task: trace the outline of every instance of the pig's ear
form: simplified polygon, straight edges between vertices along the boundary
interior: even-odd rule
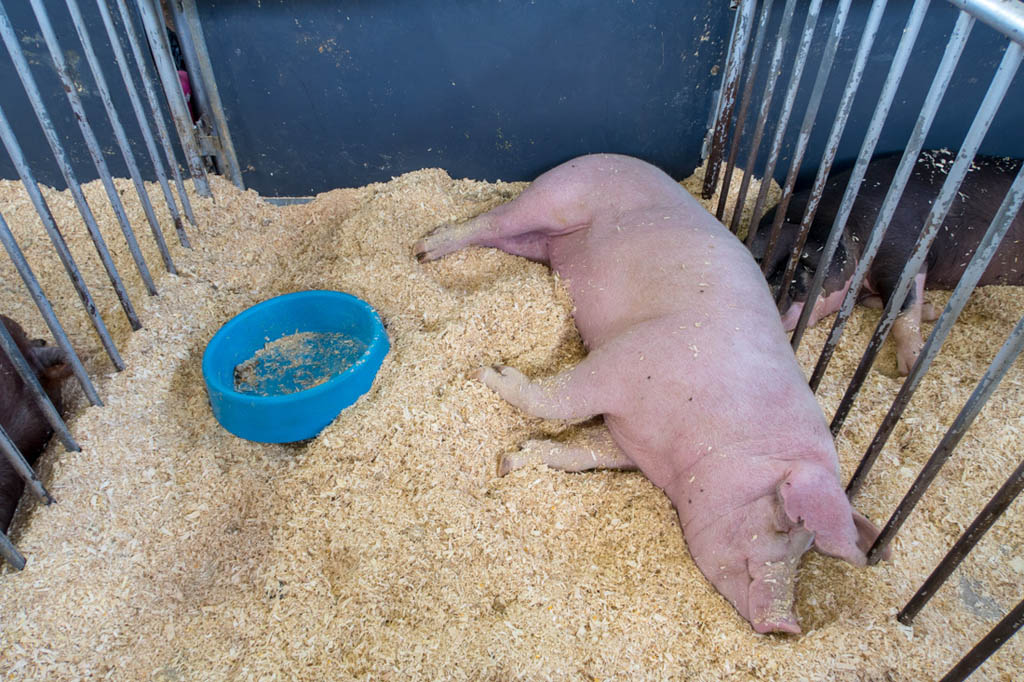
[[[866,555],[874,543],[880,533],[880,529],[871,521],[859,512],[854,509],[852,512],[854,522],[858,532],[858,546]],[[891,545],[887,544],[881,553],[881,559],[888,560],[891,558]]]
[[[780,482],[777,492],[783,512],[791,523],[801,525],[814,534],[814,546],[823,553],[843,559],[855,565],[866,565],[866,556],[862,543],[873,529],[875,537],[878,532],[867,519],[853,511],[835,475],[824,467],[816,466],[797,466]]]

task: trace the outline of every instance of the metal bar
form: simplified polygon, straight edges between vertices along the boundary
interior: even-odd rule
[[[756,0],[742,0],[734,21],[722,87],[717,104],[717,113],[714,125],[710,133],[710,149],[701,196],[708,200],[713,194],[717,183],[724,143],[731,121],[738,83],[741,72],[744,55],[749,38]]]
[[[2,108],[0,106],[0,137],[12,161],[54,247],[108,355],[118,370],[123,369],[124,364],[78,268],[33,175]],[[99,397],[50,306],[8,228],[4,223],[4,243],[57,342],[67,355],[80,384],[92,403],[99,404]]]
[[[885,81],[845,191],[831,232],[837,243],[844,229],[864,176],[880,135],[926,13],[931,0],[915,0]],[[816,390],[841,334],[847,318],[852,310],[856,292],[851,285],[815,368],[809,383],[812,391]],[[801,316],[804,326],[817,297],[817,292],[812,291],[815,297],[808,299]],[[823,253],[822,263],[828,265]]]
[[[139,247],[117,190],[114,184],[98,141],[88,120],[74,81],[69,72],[63,51],[51,24],[42,0],[29,0],[50,53],[56,71],[79,126],[89,152],[105,189],[140,275],[150,295],[156,295],[157,291]]]
[[[775,209],[775,214],[769,235],[769,240],[763,257],[762,268],[766,274],[771,255],[776,247],[782,224],[792,196],[796,181],[808,144],[823,94],[830,74],[834,59],[852,0],[840,0],[837,6],[812,91],[798,137],[780,199]],[[794,252],[799,254],[803,246],[802,241],[796,245]],[[785,295],[784,291],[777,301],[782,302]],[[752,220],[752,229],[760,221]],[[748,233],[748,244],[752,244],[753,240]],[[788,282],[783,284],[783,289],[788,291]],[[755,208],[754,215],[757,216],[759,210]],[[767,193],[762,182],[763,193]]]
[[[843,423],[876,356],[901,310],[903,304],[926,257],[932,243],[946,216],[959,188],[1002,101],[1024,56],[1024,49],[1019,44],[1010,42],[975,117],[954,163],[932,207],[913,252],[904,269],[893,293],[889,298],[882,317],[837,409],[830,427],[832,434],[837,434]]]
[[[132,328],[136,330],[142,328],[138,318],[107,248],[93,214],[85,198],[67,155],[60,142],[54,125],[44,105],[39,90],[2,2],[0,1],[0,35],[6,47],[32,106],[78,210],[81,215],[118,298],[121,306]]]
[[[3,532],[0,532],[0,556],[17,571],[23,570],[26,564],[26,560]]]
[[[966,303],[1010,227],[1024,200],[1024,167],[1022,167],[980,243],[921,351],[918,359],[909,373],[864,455],[850,483],[854,490],[860,487],[860,483],[870,470],[903,412],[948,335]]]
[[[172,172],[185,215],[193,226],[198,226],[191,207],[163,115],[149,69],[149,65],[141,47],[141,41],[124,0],[114,0],[124,27],[133,56],[141,78],[153,121],[156,125],[157,136],[164,151],[168,165]],[[177,232],[182,245],[191,248],[187,237],[182,229]]]
[[[6,353],[13,366],[54,431],[64,444],[66,449],[70,451],[80,451],[79,447],[43,388],[34,372],[21,352],[4,323],[0,322],[0,350]]]
[[[829,339],[837,341],[856,301],[858,293],[879,249],[906,185],[909,179],[940,104],[948,87],[975,20],[966,13],[960,13],[949,39],[942,59],[934,77],[924,103],[882,204],[859,258]],[[812,389],[816,390],[817,384],[815,379],[820,380],[830,359],[834,345],[830,348],[827,342],[820,358],[812,378]],[[823,277],[832,258],[829,254],[829,260],[821,259],[819,267]],[[805,307],[813,307],[813,299],[809,298]],[[855,196],[850,203],[851,210]]]
[[[772,101],[775,87],[781,70],[781,64],[791,25],[796,3],[796,0],[786,0],[772,58],[770,63],[766,88],[763,94],[762,104],[752,140],[749,154],[729,229],[735,234],[738,230],[740,218],[745,201]],[[763,183],[771,180],[767,178],[762,178]]]
[[[988,502],[914,595],[897,615],[898,620],[909,626],[930,599],[1002,514],[1014,501],[1024,487],[1024,461],[1022,461],[1006,481]]]
[[[876,562],[885,546],[889,543],[928,488],[963,436],[1024,347],[1024,318],[1022,318],[1004,344],[968,400],[892,515],[869,551],[868,558],[869,563]]]
[[[1023,600],[1009,613],[981,640],[964,657],[961,661],[942,678],[939,682],[962,682],[990,656],[998,649],[1024,625],[1024,600]]]
[[[96,4],[102,18],[106,32],[128,94],[151,161],[180,242],[184,245],[188,245],[181,217],[169,185],[168,179],[147,118],[118,35],[106,0],[96,0]]]
[[[953,5],[970,13],[979,20],[1000,32],[1010,39],[1024,46],[1024,3],[1012,0],[947,0]]]
[[[752,245],[761,219],[768,193],[778,160],[810,49],[821,7],[821,0],[811,0],[808,8],[803,31],[791,72],[783,102],[782,109],[777,118],[774,138],[769,153],[758,194],[754,205],[747,237],[747,245]]]
[[[204,119],[213,135],[217,136],[216,123],[211,120],[211,103],[205,82],[199,76],[199,68],[196,48],[193,42],[190,28],[185,22],[183,15],[182,2],[178,0],[170,0],[162,3],[164,24],[176,37],[189,79],[192,98],[191,103],[200,119]]]
[[[865,24],[854,62],[846,83],[837,114],[829,135],[822,161],[819,167],[800,226],[797,244],[790,256],[778,297],[780,303],[787,295],[798,261],[824,191],[825,185],[830,171],[856,95],[887,4],[887,0],[874,0]],[[841,236],[844,225],[836,223],[830,232],[822,253],[821,262],[830,263]],[[813,307],[805,305],[791,338],[791,345],[794,351],[798,349]],[[818,268],[815,272],[808,294],[810,302],[816,300],[823,286],[826,269]],[[776,221],[780,223],[784,218],[784,211],[777,210]]]
[[[31,467],[20,452],[5,430],[0,425],[0,454],[6,457],[10,464],[25,482],[27,487],[35,497],[46,504],[51,504],[55,500],[46,489]],[[0,324],[0,342],[6,331],[4,325]]]
[[[93,405],[103,405],[85,369],[70,343],[51,306],[16,242],[7,224],[0,215],[0,241],[7,251],[41,314],[54,336],[57,343],[66,354],[73,371],[87,397]],[[118,369],[123,369],[123,361]]]
[[[178,34],[189,70],[196,76],[193,82],[201,101],[205,98],[207,108],[213,120],[221,154],[220,159],[224,164],[233,183],[240,189],[245,190],[244,181],[228,126],[227,119],[217,86],[195,0],[181,0],[180,10],[176,1],[170,3]]]
[[[113,134],[122,154],[159,251],[168,272],[173,274],[177,273],[141,175],[119,116],[113,104],[107,82],[94,50],[77,0],[64,0],[74,25],[103,104],[110,122]],[[112,45],[119,45],[115,35]]]
[[[159,11],[151,0],[136,0],[136,5],[142,20],[166,99],[169,104],[173,120],[188,162],[188,166],[197,192],[204,197],[212,196],[207,179],[205,169],[194,133],[194,126],[183,95],[177,72],[170,58],[170,49]]]
[[[716,216],[719,220],[723,219],[729,191],[749,106],[753,97],[753,89],[758,73],[771,10],[774,0],[764,0],[751,53],[751,59],[736,119],[736,127],[732,135],[725,173],[716,210]]]

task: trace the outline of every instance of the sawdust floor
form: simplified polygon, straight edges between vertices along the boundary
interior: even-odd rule
[[[41,475],[59,503],[46,507],[24,500],[11,535],[30,562],[22,573],[0,568],[0,675],[21,680],[466,679],[921,680],[943,673],[1021,597],[1024,550],[1020,503],[1016,503],[909,629],[893,617],[1020,458],[1024,367],[1015,367],[898,538],[893,562],[861,570],[811,553],[802,562],[797,602],[803,636],[756,636],[701,576],[688,556],[673,509],[665,496],[637,473],[563,474],[537,466],[496,479],[496,458],[529,437],[566,427],[525,417],[466,375],[480,365],[501,361],[540,376],[574,363],[582,354],[565,291],[544,267],[496,251],[471,249],[423,266],[411,256],[411,243],[440,222],[468,218],[513,197],[524,185],[453,181],[440,170],[423,170],[380,185],[326,193],[309,205],[277,208],[214,177],[215,202],[192,196],[200,227],[192,229],[193,251],[171,245],[180,276],[162,273],[130,183],[118,182],[161,293],[145,296],[99,185],[87,188],[146,329],[131,334],[82,231],[68,193],[46,192],[129,366],[113,373],[19,185],[2,183],[0,203],[91,372],[107,406],[88,408],[75,388],[70,426],[83,451],[67,452],[54,443],[40,462]],[[386,321],[393,346],[371,391],[310,442],[284,446],[248,443],[221,430],[208,409],[199,364],[205,344],[225,320],[261,299],[309,287],[345,290],[370,302]],[[876,521],[885,520],[1024,308],[1020,291],[989,288],[979,293],[855,503]],[[891,350],[886,351],[838,442],[844,477],[848,477],[897,387]],[[830,414],[878,313],[859,309],[819,396]],[[38,335],[48,334],[6,259],[0,259],[0,308]],[[1024,642],[1018,636],[976,674],[978,679],[1019,680]],[[813,329],[799,359],[809,369],[826,330]]]

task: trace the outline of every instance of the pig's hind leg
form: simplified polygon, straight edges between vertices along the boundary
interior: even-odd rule
[[[565,441],[547,440],[528,440],[522,444],[520,451],[503,455],[499,460],[498,475],[503,476],[512,471],[535,462],[540,462],[551,468],[568,472],[577,472],[598,469],[637,470],[637,466],[616,444],[606,426],[601,424],[593,426],[586,427]]]
[[[462,223],[441,225],[432,232],[415,243],[413,249],[414,255],[422,262],[438,259],[462,248],[472,245],[497,248],[508,253],[546,264],[549,262],[548,253],[548,237],[540,232],[532,230],[519,233],[505,229],[494,209]]]
[[[622,210],[628,201],[618,186],[632,178],[639,183],[652,172],[662,174],[646,164],[637,169],[635,161],[609,156],[597,155],[567,162],[542,174],[515,199],[462,223],[442,225],[416,243],[412,250],[420,261],[434,260],[466,246],[474,245],[495,248],[539,262],[548,263],[548,241],[550,237],[568,234],[588,227],[593,221],[595,214],[612,206]],[[619,170],[627,171],[618,176]],[[669,181],[675,190],[679,188]]]

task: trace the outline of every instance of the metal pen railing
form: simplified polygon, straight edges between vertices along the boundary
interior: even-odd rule
[[[1005,52],[946,178],[924,221],[919,238],[832,418],[833,436],[841,429],[884,341],[897,320],[934,239],[1010,86],[1024,55],[1024,3],[1017,0],[947,0],[960,11],[894,176],[860,253],[852,278],[809,380],[812,390],[818,389],[913,170],[975,23],[979,21],[1000,32],[1007,40]],[[720,220],[726,214],[729,185],[739,151],[747,145],[747,165],[730,226],[735,233],[750,177],[761,171],[762,184],[747,237],[747,246],[753,246],[761,222],[762,202],[784,141],[793,137],[788,118],[796,99],[806,54],[799,48],[785,65],[778,60],[792,23],[791,6],[784,9],[768,75],[759,73],[773,0],[742,0],[736,18],[760,16],[756,27],[746,26],[746,35],[757,32],[749,55],[745,44],[730,46],[730,61],[737,54],[736,73],[728,72],[729,87],[723,84],[709,138],[704,197],[711,197],[726,148],[725,177],[716,213]],[[886,0],[873,1],[836,112],[820,113],[822,92],[834,66],[834,58],[850,3],[838,1],[805,114],[789,153],[782,193],[772,221],[762,265],[768,272],[783,221],[796,222],[787,213],[813,127],[830,126],[825,148],[776,295],[780,306],[786,300],[821,201],[859,87],[886,8]],[[1024,167],[1014,181],[848,484],[847,495],[856,495],[909,402],[1024,203]],[[915,0],[894,53],[828,234],[790,342],[797,351],[858,196],[914,50],[932,0]],[[1018,324],[883,529],[869,556],[875,562],[928,488],[1021,349],[1024,319]],[[1010,477],[898,617],[908,623],[1024,486],[1024,463]],[[1019,628],[1023,619],[1020,604],[943,679],[962,680]],[[790,77],[779,117],[767,127],[767,113],[777,77],[787,69]],[[808,4],[802,42],[813,29],[819,3]],[[759,116],[750,122],[751,94],[764,92]],[[765,136],[772,140],[766,162],[754,167]],[[741,82],[743,96],[737,111],[735,105]],[[744,136],[749,123],[755,127],[752,135]],[[735,31],[734,42],[744,37]]]

